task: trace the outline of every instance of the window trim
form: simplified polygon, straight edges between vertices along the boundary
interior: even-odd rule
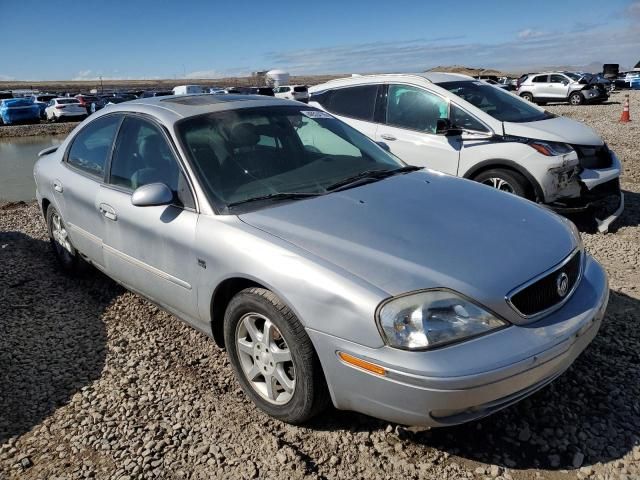
[[[197,213],[200,213],[198,200],[192,180],[183,165],[183,160],[180,155],[167,128],[153,116],[142,112],[135,112],[125,111],[127,112],[120,112],[123,116],[115,136],[105,173],[104,187],[119,191],[123,193],[132,194],[134,190],[123,186],[110,183],[112,162],[114,155],[121,128],[126,117],[138,117],[156,126],[165,139],[177,162],[178,167],[185,178],[190,192],[194,202],[194,208],[172,203],[169,205],[176,208]]]
[[[438,137],[442,136],[435,133],[428,132],[395,125],[387,123],[388,105],[389,95],[388,93],[391,86],[396,85],[403,85],[426,91],[426,92],[441,98],[447,103],[447,118],[450,119],[451,115],[451,100],[438,92],[435,92],[425,87],[409,83],[401,82],[391,82],[387,84],[387,92],[385,96],[384,111],[384,121],[382,124],[391,128],[396,128],[409,131]],[[457,104],[458,108],[460,108]]]
[[[116,142],[124,117],[123,112],[111,112],[97,118],[93,121],[82,127],[82,129],[76,133],[67,146],[61,162],[68,168],[74,172],[82,175],[97,182],[102,185],[106,185],[106,177],[111,161]],[[105,160],[104,168],[102,177],[90,173],[71,164],[68,159],[71,149],[77,140],[78,136],[97,121],[101,119],[116,116],[120,117],[107,157]]]
[[[379,93],[383,83],[363,83],[361,84],[352,84],[334,88],[328,90],[329,94],[329,97],[326,104],[330,105],[335,93],[340,90],[359,87],[368,87],[372,86],[377,88],[374,97],[374,107],[372,117],[370,120],[354,117],[340,113],[334,111],[323,105],[323,108],[334,115],[351,119],[353,120],[371,123],[376,123],[375,119],[376,117],[376,105]]]
[[[486,128],[487,130],[485,131],[466,128],[463,129],[464,131],[475,132],[482,134],[495,134],[495,131],[485,122],[480,119],[475,115],[471,113],[466,109],[461,106],[456,102],[451,100],[449,107],[449,120],[451,116],[451,105],[452,105],[459,109],[471,117]]]

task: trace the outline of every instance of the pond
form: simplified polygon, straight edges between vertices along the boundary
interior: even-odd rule
[[[33,177],[33,167],[38,158],[38,152],[50,146],[61,144],[67,135],[43,136],[6,138],[0,138],[0,201],[27,201],[35,199],[35,183]]]

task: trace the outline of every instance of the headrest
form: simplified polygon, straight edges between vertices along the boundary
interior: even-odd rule
[[[237,147],[248,147],[256,145],[259,142],[260,138],[255,126],[250,123],[240,123],[233,127],[230,133],[230,141]]]

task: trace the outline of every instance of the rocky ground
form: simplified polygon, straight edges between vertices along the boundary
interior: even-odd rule
[[[0,125],[0,138],[18,137],[37,136],[62,135],[71,132],[78,124],[78,122],[49,123],[45,121],[41,121],[40,123],[15,125]]]
[[[632,124],[618,124],[623,96],[617,93],[606,106],[549,106],[549,110],[583,120],[600,132],[625,163],[623,185],[628,203],[624,215],[610,234],[583,234],[587,248],[607,267],[612,293],[608,312],[599,336],[564,376],[527,400],[483,420],[454,428],[419,433],[353,413],[330,410],[305,427],[293,427],[273,420],[256,410],[241,392],[223,352],[212,341],[94,271],[80,280],[66,277],[57,270],[36,205],[8,204],[0,207],[0,479],[269,478],[369,479],[466,478],[538,479],[640,479],[640,115],[640,92],[632,92]]]

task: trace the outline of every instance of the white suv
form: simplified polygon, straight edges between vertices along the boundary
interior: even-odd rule
[[[299,101],[306,103],[309,98],[308,87],[305,85],[289,85],[287,86],[281,86],[274,88],[274,95],[279,98],[289,99]]]
[[[601,231],[607,230],[611,222],[621,214],[625,203],[618,183],[622,165],[616,156],[593,130],[579,122],[552,114],[504,90],[463,75],[432,72],[421,74],[398,74],[361,76],[335,80],[310,88],[310,104],[329,112],[381,144],[409,164],[423,166],[449,174],[471,179],[550,206],[560,212],[592,211]]]
[[[573,105],[602,102],[608,100],[609,96],[606,88],[600,84],[591,75],[571,72],[545,72],[547,73],[529,74],[520,84],[517,91],[518,95],[526,100],[540,104],[548,102],[567,102]]]

